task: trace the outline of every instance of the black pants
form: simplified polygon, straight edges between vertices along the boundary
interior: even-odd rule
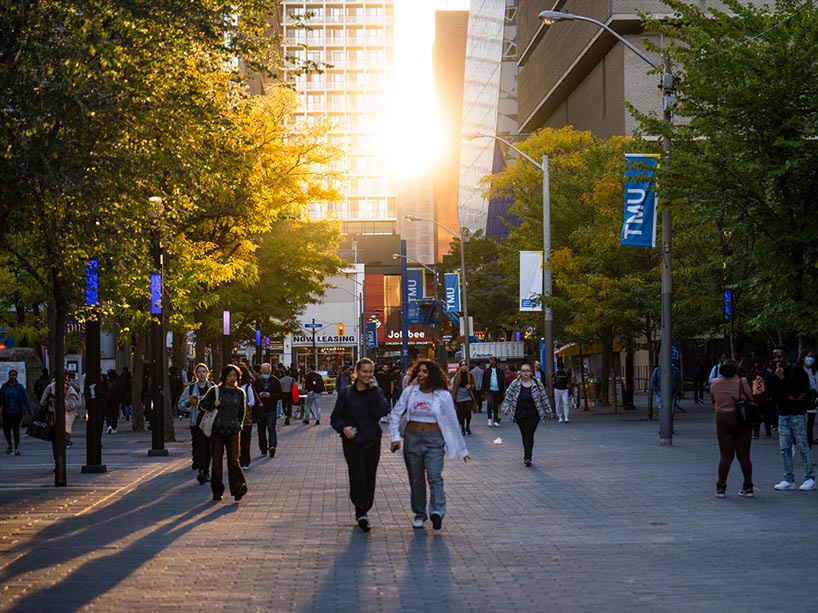
[[[198,426],[191,426],[193,469],[208,471],[209,470],[211,459],[210,441]]]
[[[19,413],[10,414],[3,412],[3,428],[4,434],[8,447],[12,448],[12,436],[13,438],[13,449],[19,449],[20,433],[20,428],[23,415],[22,411],[17,412]]]
[[[282,406],[284,415],[288,419],[292,417],[292,410],[293,402],[291,393],[285,393],[282,402]]]
[[[694,403],[703,403],[704,393],[704,382],[703,381],[699,382],[694,382],[693,386],[694,398]]]
[[[773,420],[773,406],[769,403],[759,404],[761,409],[762,419],[765,430],[766,437],[771,437],[771,431]],[[752,426],[753,436],[758,437],[760,433],[761,424],[756,424]]]
[[[520,430],[524,449],[524,460],[532,460],[534,438],[534,434],[538,426],[540,421],[538,416],[532,416],[530,417],[516,417],[515,420]]]
[[[117,429],[118,418],[119,414],[119,403],[114,403],[106,407],[107,415],[107,422],[108,426],[115,430]]]
[[[373,505],[376,485],[376,474],[380,456],[380,440],[367,449],[362,445],[343,438],[343,451],[348,467],[350,494],[350,499],[355,507],[355,519],[367,514]]]
[[[469,401],[465,401],[461,402],[457,402],[456,407],[457,417],[462,429],[470,428],[473,402]]]
[[[226,451],[228,472],[228,481],[231,495],[235,495],[239,485],[246,484],[243,472],[239,463],[239,434],[222,435],[214,432],[210,438],[212,459],[211,476],[211,489],[215,497],[224,494],[223,471],[223,459]]]
[[[487,417],[495,422],[499,421],[499,409],[502,403],[503,397],[503,393],[499,391],[486,391],[487,401]]]
[[[252,421],[249,424],[244,426],[240,434],[239,453],[239,462],[242,467],[249,467],[251,462],[250,451],[252,440]]]

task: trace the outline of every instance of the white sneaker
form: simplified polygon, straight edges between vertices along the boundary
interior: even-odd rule
[[[570,420],[566,417],[564,421],[566,423],[570,423]]]
[[[493,421],[493,426],[496,427],[500,427],[500,423],[496,421],[494,423]]]
[[[774,486],[774,489],[779,491],[790,490],[795,490],[795,483],[784,480]],[[814,486],[814,481],[813,484]]]
[[[413,521],[412,525],[413,529],[422,529],[424,526],[424,520],[421,518],[415,518]]]
[[[816,485],[815,480],[813,479],[806,479],[803,483],[799,488],[800,491],[810,491],[815,489]]]
[[[115,429],[111,429],[110,433],[112,434],[116,434],[117,432],[117,430]]]
[[[111,434],[112,432],[112,428],[109,426],[107,429],[107,434]]]
[[[560,417],[558,421],[558,423],[562,423],[564,422],[564,418],[562,417]]]
[[[493,423],[491,419],[488,419],[488,427],[490,427],[494,424]]]

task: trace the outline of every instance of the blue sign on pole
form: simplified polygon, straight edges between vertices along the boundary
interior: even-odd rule
[[[303,327],[309,329],[321,329],[324,325],[321,323],[308,323],[303,325]]]
[[[424,273],[423,269],[411,268],[407,268],[407,286],[409,303],[422,299],[424,296]]]
[[[655,243],[657,219],[657,202],[655,186],[655,173],[659,158],[659,155],[631,154],[626,154],[624,191],[625,195],[624,209],[624,222],[622,227],[620,244],[624,246],[647,247],[654,247]]]
[[[371,349],[378,347],[377,328],[377,324],[373,322],[368,322],[366,325],[366,329],[367,347]]]
[[[262,342],[261,343],[262,338],[261,331],[262,330],[258,329],[256,331],[256,346],[261,346]]]
[[[730,321],[732,314],[732,293],[730,289],[724,290],[724,317],[725,321]]]
[[[154,273],[150,275],[151,305],[151,315],[162,315],[162,275],[158,273]]]
[[[85,261],[86,271],[85,300],[86,306],[95,306],[99,304],[98,293],[99,288],[98,279],[98,259],[89,259]]]
[[[460,277],[459,273],[445,273],[446,309],[447,312],[457,312],[461,311],[460,300],[460,285],[459,283]]]

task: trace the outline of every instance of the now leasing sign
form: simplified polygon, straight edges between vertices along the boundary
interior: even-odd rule
[[[624,193],[624,221],[621,234],[621,245],[625,246],[648,247],[655,247],[655,243],[657,219],[657,201],[655,187],[655,172],[658,164],[659,156],[654,154],[626,154]]]

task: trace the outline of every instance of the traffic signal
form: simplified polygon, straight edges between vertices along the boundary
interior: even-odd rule
[[[339,323],[338,326],[338,332],[339,336],[344,336],[345,327],[343,323]]]

